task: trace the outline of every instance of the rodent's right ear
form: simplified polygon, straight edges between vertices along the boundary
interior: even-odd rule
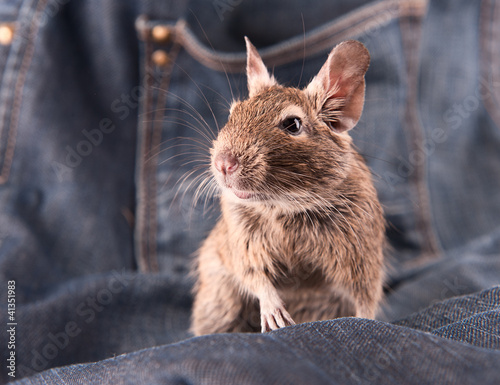
[[[351,40],[339,44],[331,51],[326,62],[307,87],[306,92],[316,103],[321,109],[320,114],[325,122],[338,132],[346,131],[354,127],[359,120],[363,109],[365,89],[365,81],[364,77],[369,65],[370,59],[369,52],[361,42]]]
[[[249,96],[251,97],[263,90],[277,84],[275,78],[269,75],[269,73],[262,60],[257,50],[246,36],[245,37],[247,52],[247,65],[246,70],[248,86]]]

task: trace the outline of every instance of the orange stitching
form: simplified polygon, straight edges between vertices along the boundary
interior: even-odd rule
[[[427,8],[428,0],[385,0],[368,6],[343,17],[315,30],[312,34],[306,37],[307,41],[305,56],[311,56],[329,50],[337,43],[345,39],[384,25],[395,19],[410,16],[419,17],[424,16]],[[217,71],[234,72],[240,72],[244,70],[246,62],[246,54],[223,54],[210,50],[198,41],[184,21],[180,20],[175,26],[176,37],[179,42],[193,58],[205,66]],[[262,57],[268,66],[272,67],[303,59],[304,54],[303,47],[304,42],[301,36],[300,38],[291,39],[279,45],[262,50]],[[382,17],[385,13],[388,17]]]
[[[137,237],[136,241],[139,245],[139,252],[137,256],[139,269],[146,272],[150,271],[149,264],[147,260],[149,254],[148,245],[145,234],[147,232],[148,214],[148,198],[149,194],[148,187],[148,182],[150,179],[149,166],[145,164],[144,160],[148,154],[148,148],[152,147],[150,146],[149,126],[151,123],[151,119],[147,119],[144,123],[144,126],[139,133],[143,138],[141,142],[141,146],[139,156],[140,165],[139,172],[139,201],[137,207]],[[145,52],[145,58],[146,62],[145,67],[145,85],[147,89],[151,88],[148,82],[150,78],[148,75],[151,70],[149,63],[149,58],[152,50],[149,41],[146,41]],[[146,92],[146,99],[144,105],[144,113],[149,116],[150,111],[148,111],[151,101],[151,96],[149,92]]]
[[[415,145],[422,142],[424,138],[424,129],[421,125],[417,108],[418,102],[418,79],[419,75],[418,60],[418,50],[421,42],[422,24],[422,16],[417,19],[413,17],[406,17],[401,19],[400,24],[403,45],[407,63],[408,93],[405,110],[405,125],[409,134],[408,143],[409,150],[413,149]],[[414,208],[417,230],[422,238],[421,243],[422,251],[425,257],[434,256],[438,254],[440,249],[439,242],[433,229],[432,221],[430,213],[431,209],[430,197],[425,179],[426,159],[421,164],[415,165],[415,170],[411,176],[412,181],[415,187],[419,202],[419,206]]]
[[[139,182],[139,190],[138,216],[137,239],[140,251],[137,257],[140,269],[144,271],[153,272],[159,271],[156,240],[157,232],[157,179],[158,153],[154,153],[159,147],[161,143],[162,131],[161,126],[164,109],[158,108],[148,112],[151,103],[150,84],[145,84],[148,90],[143,113],[148,116],[154,111],[154,118],[146,121],[142,130],[143,140],[139,155],[141,164]],[[162,92],[155,103],[159,106],[165,104],[167,92],[175,60],[182,46],[175,42],[170,54],[169,68],[163,70],[159,88]],[[150,79],[148,75],[153,67],[150,62],[153,48],[151,42],[146,38],[150,35],[141,30],[146,46],[146,79]],[[144,161],[147,156],[147,162]]]
[[[151,158],[151,165],[150,170],[153,175],[150,179],[150,201],[148,202],[149,214],[149,222],[150,226],[149,233],[149,252],[150,268],[154,271],[159,271],[159,266],[157,252],[157,245],[156,241],[157,227],[157,173],[158,151]],[[166,103],[166,97],[173,69],[173,66],[180,49],[180,45],[175,42],[170,54],[171,59],[168,67],[165,71],[165,75],[160,83],[160,95],[157,99],[157,104],[158,108],[155,109],[155,116],[152,129],[151,150],[157,151],[161,143],[162,132],[161,128],[162,122],[162,117],[164,117],[165,109],[160,107]]]
[[[0,175],[0,184],[4,184],[9,178],[15,150],[20,111],[22,102],[22,91],[30,65],[34,55],[35,47],[35,41],[40,24],[41,16],[48,3],[48,0],[41,0],[37,6],[34,17],[34,21],[31,25],[30,33],[28,35],[29,37],[24,55],[20,66],[18,78],[16,82],[12,107],[12,113],[10,122],[4,161]]]

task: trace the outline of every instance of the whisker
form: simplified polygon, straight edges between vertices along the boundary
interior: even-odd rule
[[[201,125],[202,129],[191,122],[185,119],[180,118],[182,117],[172,116],[166,117],[159,120],[146,120],[146,122],[168,122],[192,129],[199,134],[209,142],[215,140],[215,135],[207,124],[203,122],[199,121],[193,116],[189,113],[175,108],[163,108],[156,111],[169,111],[182,112],[197,121],[197,123]]]
[[[200,92],[205,105],[207,106],[217,128],[217,132],[219,132],[220,128],[214,112],[208,100],[203,92],[199,86],[190,75],[187,71],[182,68],[176,63],[173,64],[181,71],[192,81],[194,85]]]
[[[211,42],[205,30],[201,24],[198,18],[194,13],[192,9],[191,12],[196,20],[206,40],[209,44],[212,49],[213,52],[216,53],[216,51]],[[228,73],[222,61],[222,60],[219,59],[219,63],[223,69],[225,75],[228,83],[232,99],[234,100],[235,99],[233,91],[230,80],[229,79]]]
[[[305,25],[304,16],[302,12],[301,13],[301,17],[303,32],[303,48],[302,63],[301,70],[297,87],[300,87],[300,84],[303,76],[304,66],[305,68],[306,50],[306,40]]]

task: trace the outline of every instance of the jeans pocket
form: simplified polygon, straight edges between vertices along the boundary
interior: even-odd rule
[[[186,273],[190,255],[195,252],[219,215],[216,196],[202,196],[202,206],[192,203],[199,198],[195,186],[203,185],[201,192],[212,192],[210,184],[204,185],[201,173],[208,172],[208,149],[213,139],[226,120],[231,99],[246,98],[245,52],[218,52],[200,41],[184,20],[163,21],[138,18],[137,29],[141,40],[142,80],[144,95],[141,99],[138,142],[136,252],[140,269],[146,271],[167,271],[173,274]],[[259,50],[266,65],[282,84],[303,87],[317,73],[329,52],[337,43],[351,38],[360,40],[373,52],[371,69],[367,75],[368,90],[373,84],[373,90],[367,92],[366,115],[359,124],[364,129],[371,129],[372,118],[379,118],[388,101],[399,109],[386,117],[388,127],[395,128],[384,135],[370,134],[355,134],[355,140],[376,173],[385,165],[384,161],[376,162],[377,155],[385,145],[380,140],[406,145],[404,134],[400,134],[401,98],[401,85],[406,83],[399,23],[400,18],[423,16],[428,1],[422,0],[401,1],[386,0],[369,4],[306,33]],[[391,187],[384,190],[383,199],[393,199],[398,190]],[[179,144],[180,138],[187,138],[190,143]],[[201,158],[197,160],[189,159],[193,152]],[[185,203],[178,201],[182,196],[186,199]],[[376,146],[370,145],[375,137]]]
[[[363,40],[377,34],[382,27],[402,17],[415,16],[422,16],[425,11],[428,0],[408,0],[402,1],[386,0],[372,3],[351,12],[322,26],[315,28],[311,31],[263,49],[259,51],[268,68],[273,68],[293,62],[300,62],[312,56],[327,52],[332,49],[334,45],[344,40],[356,38]],[[205,66],[217,71],[234,72],[244,72],[246,53],[228,53],[218,52],[201,42],[186,23],[181,21],[175,27],[176,39],[191,56]]]

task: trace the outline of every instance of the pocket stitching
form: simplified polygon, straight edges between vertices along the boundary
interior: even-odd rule
[[[165,111],[158,106],[164,105],[173,67],[178,54],[181,48],[175,40],[169,54],[171,60],[167,69],[161,71],[161,76],[158,80],[160,85],[153,88],[152,84],[145,83],[146,91],[146,98],[143,113],[147,116],[152,116],[142,121],[138,135],[140,135],[139,163],[138,186],[139,192],[137,208],[136,242],[137,246],[136,250],[139,269],[144,272],[158,272],[160,269],[157,252],[157,195],[158,187],[156,170],[158,166],[158,150],[161,143],[161,125]],[[153,43],[150,37],[150,28],[142,23],[145,21],[141,18],[138,30],[145,45],[145,52],[144,73],[149,74],[155,69],[152,61]],[[151,110],[153,103],[153,89],[160,90],[160,97],[156,98],[156,108]],[[145,79],[149,78],[146,74]]]
[[[405,1],[395,0],[385,0],[364,7],[326,25],[316,28],[309,32],[305,39],[306,52],[304,54],[304,37],[294,37],[281,43],[260,50],[261,56],[269,67],[278,66],[302,59],[304,55],[309,56],[317,54],[332,48],[335,43],[354,35],[360,34],[370,29],[383,12],[389,12],[387,17],[381,23],[377,23],[378,26],[383,26],[402,16],[422,16],[426,9],[428,0],[409,0]],[[246,53],[224,53],[219,51],[211,50],[200,42],[184,20],[179,20],[175,25],[175,38],[193,58],[205,66],[217,71],[235,73],[244,71],[246,62]]]

